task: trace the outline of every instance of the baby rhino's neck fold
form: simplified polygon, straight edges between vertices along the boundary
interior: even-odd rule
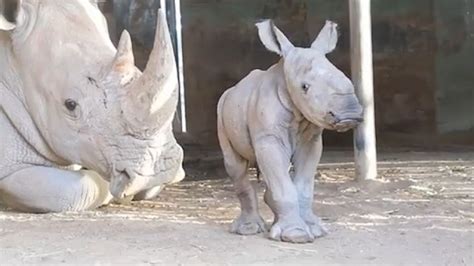
[[[285,77],[283,66],[283,60],[280,60],[280,62],[271,67],[268,71],[272,73],[274,77],[277,77],[275,81],[276,83],[279,100],[283,107],[289,112],[293,114],[293,119],[292,123],[300,123],[305,120],[306,120],[301,113],[296,107],[293,102],[289,93],[287,83]]]

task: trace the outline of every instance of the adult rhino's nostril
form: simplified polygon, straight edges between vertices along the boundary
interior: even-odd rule
[[[128,179],[129,180],[131,180],[131,177],[127,170],[121,170],[123,171],[119,171],[119,174]]]
[[[336,114],[331,111],[329,113],[328,111],[328,116],[330,123],[338,123],[339,119],[336,115]]]

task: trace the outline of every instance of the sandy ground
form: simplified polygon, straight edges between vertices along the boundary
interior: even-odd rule
[[[229,224],[239,212],[237,201],[233,195],[231,183],[226,179],[216,179],[216,171],[203,172],[189,171],[195,181],[187,181],[166,188],[157,200],[122,206],[115,205],[84,213],[35,215],[14,213],[7,210],[0,210],[0,265],[13,264],[56,264],[60,263],[105,265],[118,263],[139,264],[220,264],[301,264],[322,265],[326,264],[421,265],[473,265],[474,179],[474,153],[422,153],[414,152],[382,153],[379,163],[381,182],[353,182],[354,172],[351,153],[345,152],[325,152],[319,173],[316,189],[315,209],[330,229],[330,234],[310,244],[300,245],[289,244],[267,240],[264,234],[253,236],[239,236],[228,233]],[[272,217],[268,209],[262,204],[263,215],[270,224]],[[255,181],[262,195],[264,185]]]

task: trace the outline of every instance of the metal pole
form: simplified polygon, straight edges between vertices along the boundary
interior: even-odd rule
[[[175,13],[176,37],[177,55],[177,59],[179,79],[180,114],[181,126],[181,130],[183,133],[187,132],[186,110],[185,107],[185,98],[184,75],[184,64],[183,53],[182,30],[182,24],[181,9],[180,0],[175,0],[175,10],[174,15]]]
[[[375,124],[373,82],[372,30],[371,27],[371,0],[349,0],[350,12],[351,36],[351,49],[352,77],[357,95],[364,109],[364,121],[355,131],[354,138],[356,174],[359,180],[372,180],[377,178],[377,164],[376,145]]]
[[[168,22],[170,29],[171,36],[173,40],[175,51],[176,60],[178,71],[179,92],[178,111],[176,114],[175,120],[173,122],[175,129],[176,129],[178,125],[174,123],[179,123],[179,127],[180,133],[186,133],[187,131],[186,111],[185,106],[185,98],[184,75],[183,43],[182,40],[182,26],[181,5],[180,0],[160,0],[160,8],[164,9],[167,16]]]

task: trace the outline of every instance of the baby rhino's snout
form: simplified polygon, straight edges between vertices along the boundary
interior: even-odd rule
[[[335,109],[328,112],[326,120],[334,127],[334,129],[340,132],[344,132],[351,129],[356,127],[363,122],[363,111],[362,107],[358,101],[356,97],[351,97],[352,99],[346,99],[338,106],[343,108],[333,108]]]

